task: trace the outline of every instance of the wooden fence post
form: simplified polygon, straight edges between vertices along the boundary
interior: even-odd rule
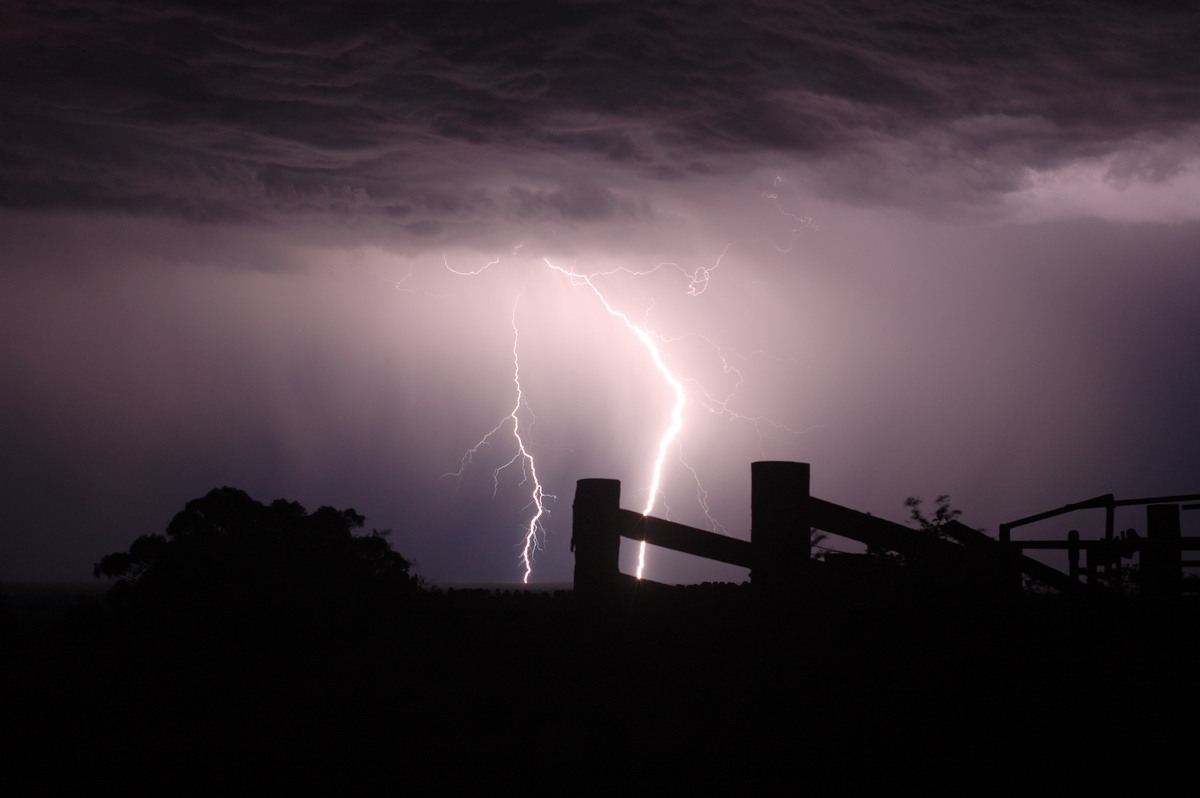
[[[810,466],[806,463],[771,461],[759,461],[751,464],[751,537],[753,565],[751,571],[751,581],[757,593],[796,592],[804,583],[811,555],[809,504],[810,488]]]
[[[1072,529],[1067,533],[1068,547],[1067,551],[1068,557],[1068,574],[1072,580],[1078,580],[1080,575],[1080,549],[1079,545],[1080,539],[1080,534],[1078,530]],[[1091,562],[1091,555],[1089,552],[1088,559],[1089,566]]]
[[[620,500],[620,481],[613,479],[578,479],[573,506],[571,549],[575,552],[574,591],[577,601],[581,604],[592,606],[607,604],[616,599],[620,583],[619,558],[620,536],[616,518]]]
[[[1180,594],[1182,586],[1182,561],[1180,512],[1178,504],[1147,505],[1147,538],[1141,552],[1142,589],[1145,595],[1159,597],[1175,597]]]

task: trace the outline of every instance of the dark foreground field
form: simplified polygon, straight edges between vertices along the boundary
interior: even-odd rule
[[[2,629],[3,783],[25,794],[59,794],[70,788],[196,794],[302,786],[375,793],[532,790],[566,793],[595,788],[635,792],[687,789],[839,788],[867,784],[889,791],[1008,786],[1028,791],[1122,785],[1141,790],[1191,776],[1197,741],[1200,607],[1069,602],[1043,597],[984,608],[901,601],[853,603],[815,598],[786,613],[757,607],[742,587],[701,589],[608,612],[583,612],[570,593],[425,592],[387,627],[217,624],[192,630],[148,625],[112,614],[100,601],[81,601],[59,613],[8,614]]]

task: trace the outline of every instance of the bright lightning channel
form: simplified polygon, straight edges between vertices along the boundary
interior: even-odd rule
[[[574,285],[583,285],[592,291],[608,313],[620,319],[636,336],[648,352],[656,368],[676,395],[670,418],[670,422],[660,438],[654,463],[648,497],[642,515],[647,517],[651,513],[661,490],[662,474],[668,449],[678,437],[683,427],[683,413],[687,399],[683,384],[664,362],[654,334],[643,325],[636,324],[624,313],[614,308],[588,275],[575,272],[553,264],[548,259],[542,258],[548,267],[567,276]],[[646,541],[640,543],[637,572],[637,578],[642,579],[645,565]]]
[[[640,277],[666,267],[677,269],[689,279],[688,295],[697,296],[707,291],[712,276],[734,246],[758,243],[752,240],[727,243],[712,266],[701,266],[690,272],[678,263],[663,262],[647,270],[636,270],[625,267],[589,274],[577,272],[542,259],[547,267],[567,277],[573,285],[587,287],[609,314],[619,319],[636,337],[648,353],[653,364],[675,396],[668,424],[659,439],[646,503],[641,515],[649,516],[663,493],[662,480],[668,451],[679,439],[683,428],[687,394],[684,383],[665,362],[659,344],[673,341],[654,332],[645,324],[638,324],[612,306],[592,278],[622,273]],[[545,535],[543,520],[549,513],[548,502],[556,497],[546,492],[540,480],[521,420],[522,410],[532,416],[532,411],[525,398],[521,380],[517,313],[518,296],[512,310],[514,404],[509,414],[464,454],[454,475],[461,477],[475,455],[510,423],[517,451],[511,459],[493,470],[494,493],[498,491],[500,474],[511,466],[519,464],[522,472],[521,484],[529,483],[531,503],[534,511],[525,530],[520,560],[524,569],[523,582],[527,584],[532,571],[534,554]],[[715,349],[727,373],[732,372],[737,378],[733,389],[722,400],[701,388],[702,404],[711,412],[752,423],[759,434],[761,448],[763,434],[760,424],[765,423],[794,435],[803,433],[762,417],[747,417],[732,411],[730,403],[742,381],[741,373],[730,365],[723,351],[709,340],[702,339]],[[777,252],[787,253],[804,230],[815,228],[810,218],[791,214],[780,206],[777,193],[762,194],[784,216],[798,223],[786,245],[771,244]],[[680,463],[691,473],[697,484],[697,498],[706,517],[714,529],[720,526],[708,512],[707,495],[694,469],[684,461],[680,453]],[[443,255],[445,268],[458,276],[476,276],[500,263],[499,257],[473,270],[454,269]],[[637,578],[642,579],[645,568],[647,543],[643,539],[639,548]],[[783,178],[776,177],[773,185],[777,187]],[[523,245],[518,245],[513,252],[515,256]]]
[[[527,584],[533,568],[533,552],[539,545],[539,533],[543,533],[542,518],[547,514],[546,501],[551,497],[545,491],[537,472],[535,459],[530,451],[522,434],[520,411],[526,405],[520,379],[519,340],[519,330],[516,320],[517,303],[514,304],[511,320],[513,332],[513,380],[516,396],[514,404],[509,416],[513,426],[513,435],[519,452],[506,466],[520,460],[527,480],[531,485],[530,495],[534,512],[528,523],[523,542],[521,561],[524,568],[523,583]],[[493,474],[494,482],[498,481],[498,471]]]
[[[517,452],[510,460],[493,470],[493,492],[498,492],[500,474],[511,466],[519,464],[522,472],[521,484],[530,484],[530,504],[534,511],[525,529],[522,548],[519,559],[523,568],[523,583],[527,585],[533,568],[534,553],[541,545],[541,540],[546,536],[542,518],[549,514],[548,503],[556,497],[546,492],[539,478],[534,457],[522,431],[521,410],[532,414],[522,389],[519,349],[519,328],[517,322],[517,310],[520,300],[519,294],[513,306],[510,322],[513,332],[512,356],[515,399],[511,410],[501,421],[468,450],[460,460],[458,470],[447,475],[461,477],[474,456],[511,422]],[[498,261],[494,261],[487,266],[493,265]]]

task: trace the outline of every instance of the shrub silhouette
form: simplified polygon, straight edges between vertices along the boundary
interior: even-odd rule
[[[164,533],[137,537],[127,551],[108,554],[95,565],[94,574],[118,579],[108,595],[111,602],[138,620],[179,630],[205,629],[224,633],[249,632],[259,635],[361,631],[393,618],[419,590],[419,579],[410,573],[411,563],[391,548],[383,532],[355,535],[366,519],[352,509],[340,510],[325,506],[310,514],[298,503],[279,499],[266,506],[237,489],[222,487],[190,502],[172,520]]]
[[[910,519],[919,529],[931,533],[939,538],[948,539],[945,530],[946,525],[961,516],[962,512],[950,506],[950,495],[942,494],[935,499],[935,512],[931,515],[926,515],[922,508],[924,501],[921,497],[911,496],[905,500],[905,505],[910,511]]]

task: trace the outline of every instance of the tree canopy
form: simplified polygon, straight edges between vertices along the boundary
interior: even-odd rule
[[[905,500],[905,505],[910,511],[910,519],[921,530],[932,533],[936,536],[943,539],[947,537],[944,529],[947,524],[956,519],[962,514],[960,510],[950,507],[950,495],[942,494],[935,499],[935,512],[928,516],[922,508],[924,501],[921,497],[911,496]]]
[[[224,628],[242,627],[307,630],[354,628],[393,615],[419,588],[419,579],[410,573],[412,563],[391,549],[384,532],[356,535],[366,519],[352,509],[339,510],[325,505],[310,514],[298,503],[279,499],[266,506],[236,488],[222,487],[190,502],[171,520],[164,534],[145,535],[134,540],[128,551],[108,554],[95,565],[94,575],[118,580],[109,593],[113,602],[134,611],[139,617],[182,625],[208,624]]]

